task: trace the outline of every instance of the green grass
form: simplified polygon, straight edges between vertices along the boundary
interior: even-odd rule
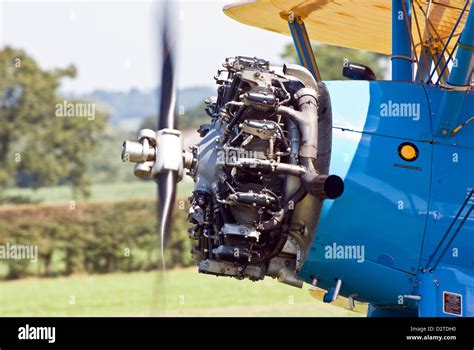
[[[307,284],[301,289],[281,284],[271,278],[260,282],[240,281],[233,279],[199,274],[195,268],[171,270],[167,274],[168,287],[165,299],[163,284],[156,273],[150,272],[85,276],[81,275],[63,278],[47,279],[30,279],[0,282],[0,316],[148,316],[152,315],[183,316],[363,316],[365,315],[320,302],[309,295]]]
[[[137,181],[112,183],[95,184],[91,186],[91,196],[88,201],[92,202],[113,201],[136,199],[145,199],[154,198],[156,193],[156,185],[152,182],[141,181],[137,179]],[[35,201],[39,201],[46,204],[54,204],[67,203],[72,200],[72,193],[69,186],[58,186],[54,187],[45,187],[35,190],[28,188],[15,188],[6,190],[6,196],[11,197],[16,196],[27,197]],[[190,196],[193,185],[191,181],[184,181],[178,184],[178,196]]]

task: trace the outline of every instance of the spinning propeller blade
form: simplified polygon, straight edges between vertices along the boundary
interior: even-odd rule
[[[177,122],[175,112],[176,97],[175,82],[175,67],[173,46],[176,40],[170,21],[171,15],[171,7],[169,1],[164,1],[160,35],[162,64],[161,71],[161,95],[159,101],[159,110],[157,124],[157,130],[169,129],[173,129],[177,128]],[[158,198],[157,205],[157,220],[159,224],[159,230],[161,242],[161,251],[164,266],[164,249],[170,230],[174,202],[176,194],[176,186],[178,179],[177,171],[173,170],[162,170],[155,178],[157,185],[157,194]],[[160,143],[159,137],[157,142]]]

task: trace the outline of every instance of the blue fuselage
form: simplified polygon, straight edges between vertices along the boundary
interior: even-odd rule
[[[342,280],[341,294],[379,305],[405,305],[423,310],[423,315],[437,316],[439,308],[432,309],[444,291],[462,294],[464,314],[474,314],[474,217],[468,218],[434,273],[420,271],[435,249],[474,184],[474,123],[466,126],[455,135],[447,138],[434,137],[434,133],[442,92],[438,87],[418,83],[404,82],[331,81],[327,83],[331,98],[333,114],[333,140],[330,172],[344,179],[345,191],[341,199],[325,201],[315,237],[299,276],[308,282],[318,279],[318,286],[327,289],[333,287],[337,278]],[[474,115],[474,95],[471,91],[464,100],[459,120],[463,122]],[[417,150],[417,158],[409,161],[402,158],[399,151],[403,143],[414,145]],[[423,294],[424,298],[416,304],[403,296]]]

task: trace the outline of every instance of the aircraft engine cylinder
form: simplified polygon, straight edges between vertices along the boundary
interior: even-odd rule
[[[330,111],[329,100],[324,86],[316,82],[304,68],[295,66],[273,67],[266,60],[243,57],[233,57],[226,60],[223,70],[218,72],[216,79],[218,85],[217,96],[208,99],[206,110],[211,119],[209,124],[202,125],[199,129],[202,139],[193,149],[193,166],[190,172],[195,181],[195,189],[190,199],[191,207],[188,218],[195,226],[190,229],[190,238],[197,241],[192,253],[198,261],[200,272],[204,273],[260,280],[267,275],[294,286],[300,286],[296,276],[301,258],[308,248],[311,234],[303,237],[305,231],[300,228],[314,229],[317,223],[315,208],[320,208],[323,198],[337,198],[343,191],[342,179],[327,173],[330,150],[330,119],[326,117]],[[318,125],[319,115],[326,116],[324,125]],[[321,111],[320,96],[323,96],[324,115]],[[329,143],[329,149],[321,150],[321,145],[326,147]],[[320,151],[323,158],[317,159]]]

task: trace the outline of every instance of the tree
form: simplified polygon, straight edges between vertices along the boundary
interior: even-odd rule
[[[189,110],[177,108],[176,113],[177,118],[178,126],[181,130],[188,129],[196,129],[202,124],[209,123],[210,119],[208,115],[205,111],[206,103],[201,103],[193,108]],[[155,130],[157,123],[157,119],[156,115],[151,115],[146,118],[141,122],[140,129],[145,128]]]
[[[321,44],[317,44],[313,46],[319,71],[323,80],[338,80],[345,79],[342,75],[343,64],[345,60],[366,65],[370,67],[379,79],[383,80],[387,73],[388,60],[385,56],[381,54],[340,47]],[[281,58],[299,64],[299,60],[293,44],[287,44],[281,54]]]
[[[88,160],[94,151],[101,133],[106,124],[106,116],[100,111],[95,111],[95,104],[85,101],[66,101],[57,94],[57,90],[63,77],[75,78],[76,70],[73,65],[65,69],[44,70],[29,56],[22,50],[5,47],[0,52],[0,191],[7,186],[16,184],[20,181],[29,186],[36,188],[47,185],[70,184],[75,198],[80,195],[87,197],[89,181],[86,173],[90,163]]]

